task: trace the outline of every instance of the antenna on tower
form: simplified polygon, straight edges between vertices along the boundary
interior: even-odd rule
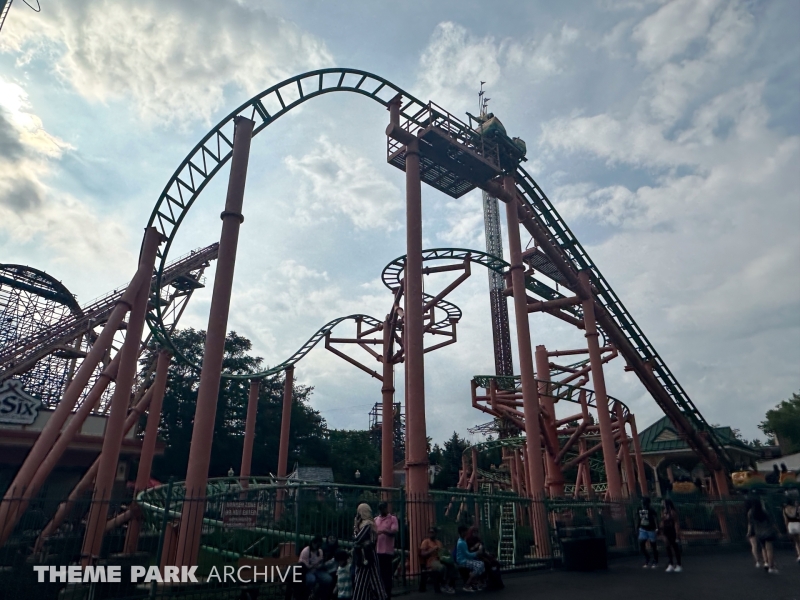
[[[483,85],[487,82],[481,81],[480,84],[480,90],[478,95],[479,103],[479,115],[482,117],[486,115],[487,111],[488,102],[489,98],[485,98],[485,92],[483,89]]]

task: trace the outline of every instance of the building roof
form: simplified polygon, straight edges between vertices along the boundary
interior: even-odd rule
[[[690,447],[674,427],[668,417],[664,416],[639,434],[642,454],[654,454],[666,452],[691,451]],[[737,439],[731,427],[713,427],[714,431],[724,447],[751,453],[757,457],[758,452]]]
[[[334,480],[332,468],[328,467],[316,467],[310,466],[306,467],[295,465],[295,470],[287,477],[290,479],[296,479],[301,481],[312,482],[332,483]]]
[[[756,462],[758,471],[763,472],[771,472],[774,464],[780,466],[782,463],[786,465],[788,469],[794,471],[800,469],[800,452],[783,456],[776,458]]]

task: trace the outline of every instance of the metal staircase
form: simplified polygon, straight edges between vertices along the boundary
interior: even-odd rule
[[[514,502],[506,502],[501,505],[499,520],[499,529],[497,558],[503,567],[515,566],[516,562],[516,506]]]

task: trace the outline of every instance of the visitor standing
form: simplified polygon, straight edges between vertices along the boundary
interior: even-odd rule
[[[383,583],[387,598],[391,597],[393,574],[393,563],[395,547],[395,538],[399,530],[399,526],[398,519],[389,512],[388,504],[385,501],[378,504],[379,516],[375,518],[375,522],[377,533],[377,540],[376,549],[381,579]]]
[[[678,538],[679,534],[679,516],[673,501],[669,499],[664,499],[660,528],[665,540],[666,550],[669,563],[666,569],[667,572],[673,572],[680,573],[682,570],[680,542]]]
[[[797,556],[797,562],[800,562],[800,506],[798,500],[800,494],[797,489],[786,490],[786,502],[783,508],[783,518],[789,535],[793,540]]]
[[[765,510],[759,498],[750,498],[746,505],[748,509],[747,513],[748,525],[747,537],[754,537],[762,552],[764,570],[771,574],[777,574],[778,572],[774,562],[774,548],[773,544],[777,537],[777,532],[768,514]],[[760,566],[756,557],[757,562],[756,567]]]
[[[353,561],[355,565],[355,572],[353,584],[353,600],[386,600],[386,593],[380,577],[375,545],[377,540],[377,532],[371,509],[368,504],[362,503],[357,508],[357,513],[354,523]]]
[[[657,525],[657,516],[651,505],[651,501],[649,497],[642,498],[641,506],[638,511],[638,522],[637,524],[640,549],[645,558],[644,568],[657,568],[658,562],[657,534],[658,530]],[[649,543],[653,553],[652,564],[647,547]]]
[[[334,558],[337,564],[337,569],[336,573],[337,579],[335,591],[336,597],[340,600],[351,600],[353,593],[350,556],[346,550],[336,550]]]

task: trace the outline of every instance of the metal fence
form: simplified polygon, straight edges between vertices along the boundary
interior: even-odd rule
[[[444,547],[453,553],[460,525],[469,525],[506,571],[556,567],[562,563],[564,542],[583,537],[603,538],[611,554],[637,551],[636,513],[639,501],[609,503],[596,501],[548,500],[540,504],[508,494],[471,494],[456,490],[432,492],[424,497],[410,497],[402,490],[328,484],[285,484],[250,482],[244,489],[237,479],[216,480],[206,499],[184,498],[182,486],[163,486],[141,495],[132,514],[141,514],[137,554],[121,555],[130,521],[108,530],[100,557],[92,560],[93,564],[122,566],[122,583],[69,584],[65,581],[38,583],[35,565],[80,565],[85,522],[92,501],[88,497],[75,503],[62,525],[34,552],[35,543],[52,515],[52,500],[32,502],[0,553],[0,598],[96,598],[144,599],[182,597],[223,599],[284,597],[286,585],[246,583],[210,578],[215,569],[219,575],[253,561],[287,565],[295,562],[300,549],[314,536],[335,536],[341,549],[351,549],[356,506],[367,502],[376,514],[379,501],[388,501],[401,526],[395,543],[394,580],[397,592],[413,590],[417,585],[418,543],[426,536],[428,524],[435,524]],[[746,517],[743,499],[717,500],[697,499],[676,501],[684,543],[696,548],[745,545]],[[202,511],[203,525],[196,564],[199,583],[171,585],[129,581],[130,568],[177,564],[176,543],[181,512],[193,508]],[[108,504],[108,520],[127,514],[132,498],[121,498]],[[533,523],[536,514],[545,515],[548,544],[536,544]],[[782,531],[780,498],[765,497],[765,505]],[[425,531],[410,531],[408,516],[421,513]]]

